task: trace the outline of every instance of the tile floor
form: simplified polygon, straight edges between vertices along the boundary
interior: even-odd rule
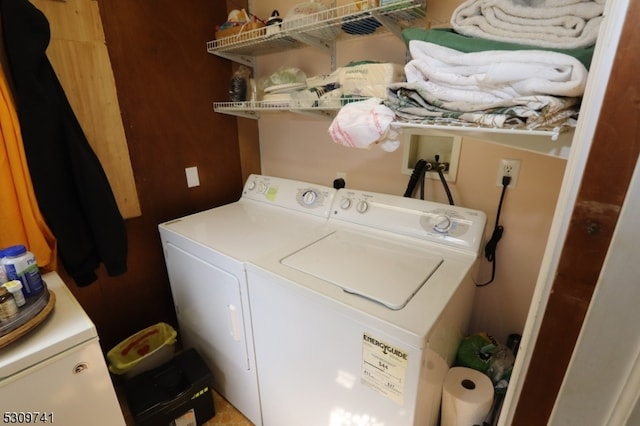
[[[230,404],[214,391],[214,405],[216,413],[214,417],[202,426],[253,426],[253,424]]]

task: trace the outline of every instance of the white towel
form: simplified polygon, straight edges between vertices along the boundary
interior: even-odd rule
[[[386,105],[395,111],[397,117],[409,121],[427,123],[453,123],[470,122],[492,127],[508,127],[541,128],[572,125],[577,112],[577,106],[584,91],[588,73],[584,65],[572,56],[557,52],[537,50],[515,51],[487,51],[466,53],[425,41],[413,40],[408,44],[413,59],[404,67],[408,83],[396,83],[389,86]]]
[[[423,82],[437,98],[448,101],[463,101],[477,104],[471,110],[485,109],[510,98],[543,95],[570,97],[578,97],[583,95],[588,73],[583,64],[572,56],[557,52],[536,50],[518,51],[488,51],[465,53],[443,46],[419,40],[413,40],[408,44],[412,59],[405,67],[407,82]]]
[[[605,0],[467,0],[455,9],[451,19],[451,25],[456,32],[464,35],[494,40],[519,43],[547,48],[582,48],[595,44],[602,19]]]

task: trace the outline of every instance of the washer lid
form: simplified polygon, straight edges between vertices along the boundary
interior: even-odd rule
[[[442,263],[442,257],[427,251],[422,247],[346,231],[336,231],[281,260],[284,265],[339,286],[345,291],[373,300],[395,310],[402,309]]]

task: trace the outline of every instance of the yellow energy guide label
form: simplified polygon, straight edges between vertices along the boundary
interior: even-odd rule
[[[404,398],[405,379],[408,363],[408,354],[404,351],[380,340],[365,333],[363,339],[361,382],[383,395],[401,405],[403,404]]]

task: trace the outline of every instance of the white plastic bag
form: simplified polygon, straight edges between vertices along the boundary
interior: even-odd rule
[[[364,61],[354,63],[338,69],[338,81],[345,95],[352,95],[366,97],[374,97],[385,98],[388,86],[393,83],[406,81],[405,76],[404,65],[389,63],[381,63]]]
[[[377,98],[371,98],[363,101],[350,103],[341,108],[329,127],[329,132],[334,142],[348,147],[367,148],[372,144],[379,144],[382,149],[389,152],[394,151],[399,147],[398,133],[390,127],[395,116],[393,111],[387,107]]]

